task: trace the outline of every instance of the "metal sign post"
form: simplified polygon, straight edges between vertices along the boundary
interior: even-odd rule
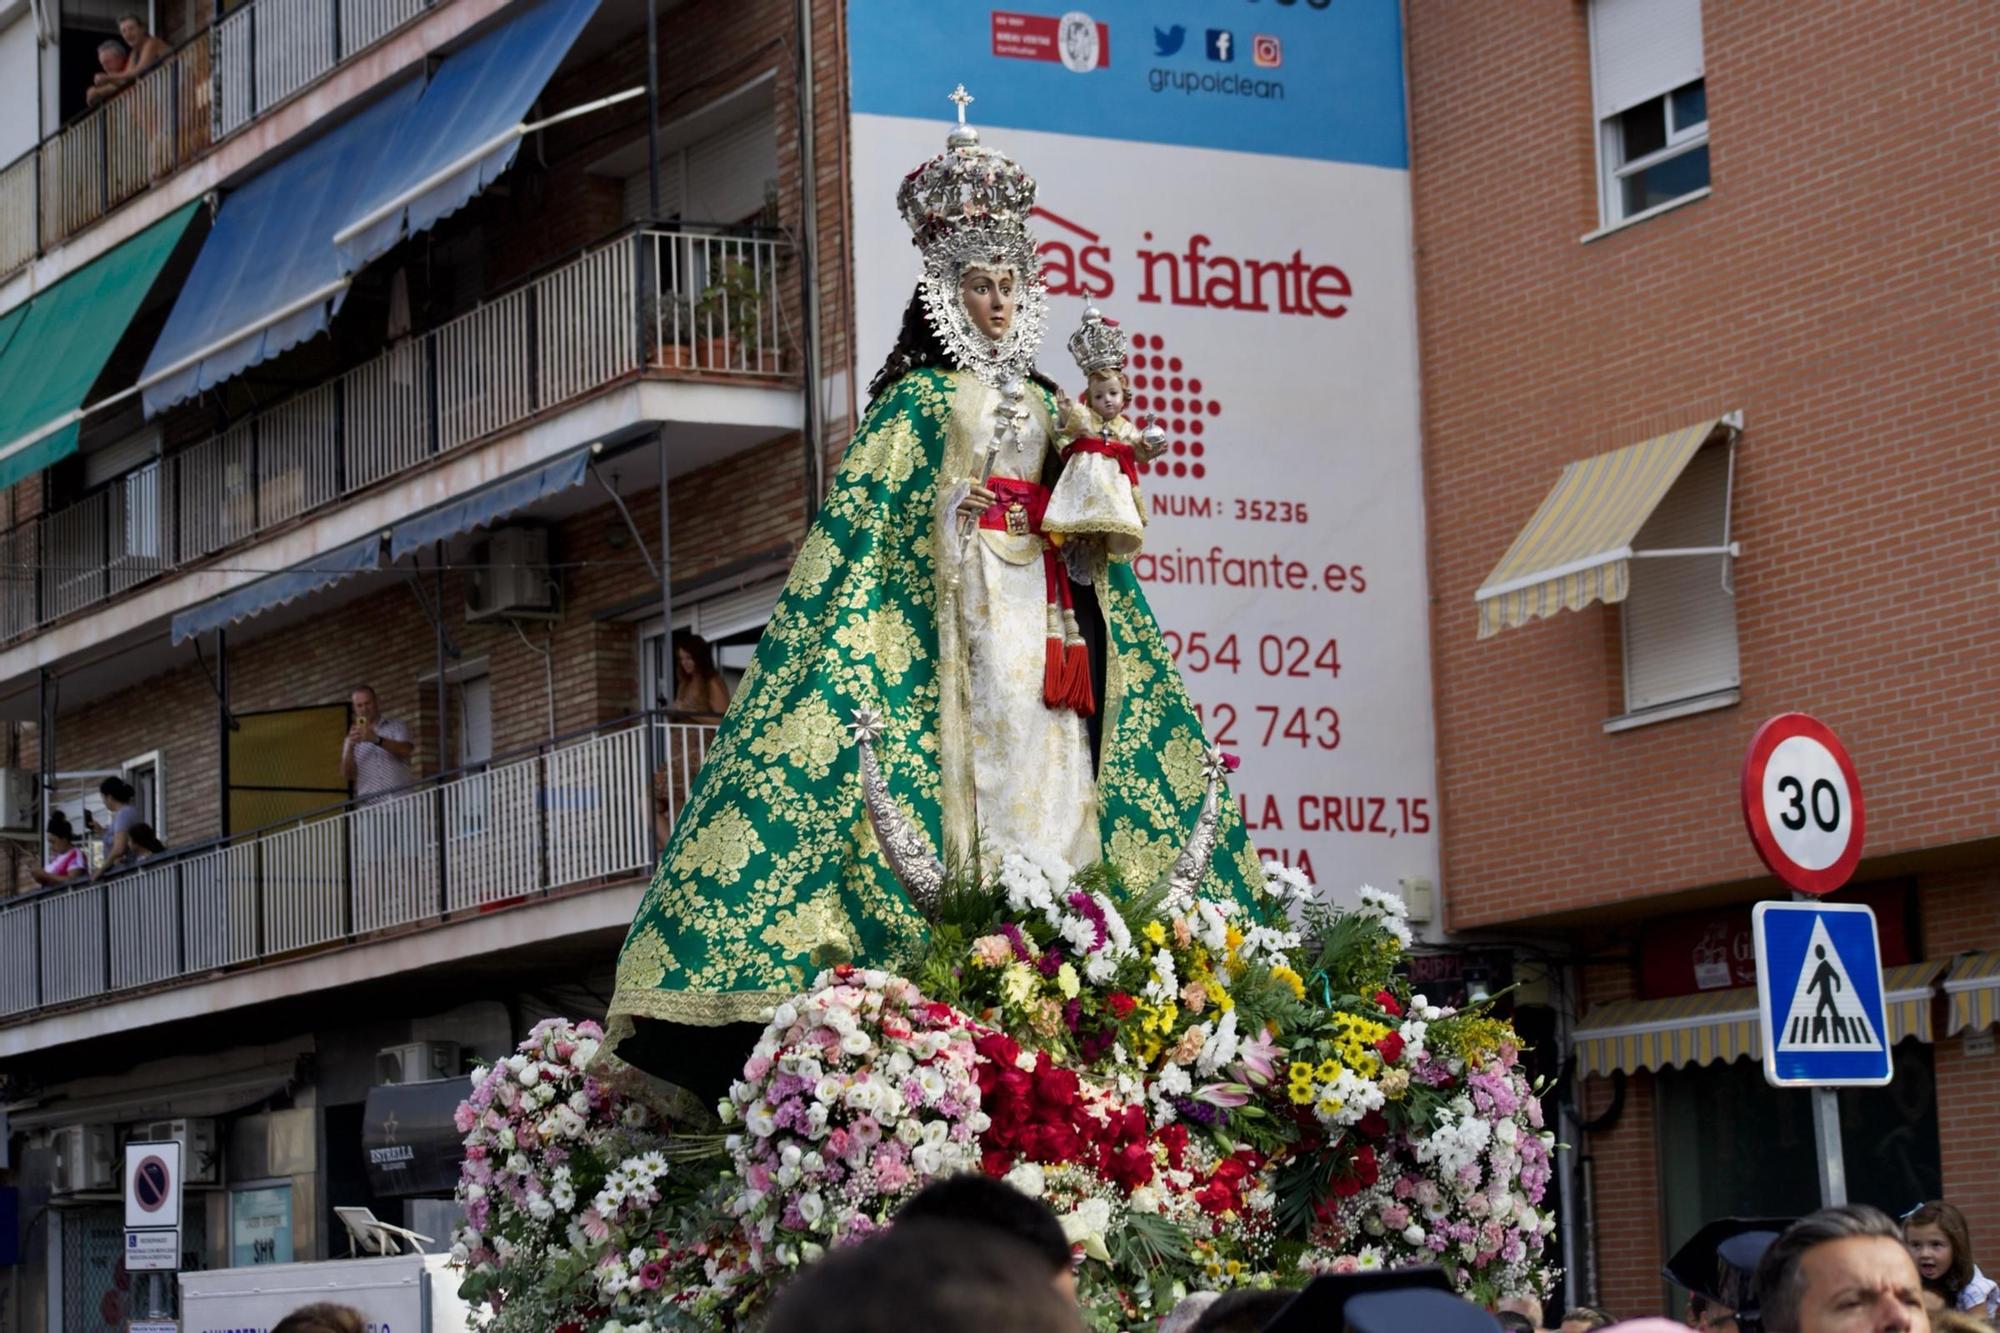
[[[1776,1087],[1809,1087],[1822,1206],[1844,1205],[1847,1193],[1837,1086],[1886,1084],[1892,1076],[1879,953],[1872,913],[1864,907],[1818,906],[1814,899],[1846,884],[1860,860],[1865,821],[1861,788],[1853,761],[1831,729],[1810,716],[1794,713],[1771,718],[1755,733],[1745,758],[1740,782],[1744,819],[1754,847],[1771,872],[1794,890],[1792,903],[1759,903],[1754,913],[1765,1078]]]

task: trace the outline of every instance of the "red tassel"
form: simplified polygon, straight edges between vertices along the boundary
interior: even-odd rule
[[[1080,641],[1069,644],[1066,651],[1067,662],[1068,688],[1065,701],[1079,716],[1087,718],[1095,713],[1095,702],[1087,645]]]
[[[1069,684],[1067,662],[1061,638],[1051,637],[1045,640],[1045,663],[1044,694],[1045,704],[1051,708],[1065,707]]]

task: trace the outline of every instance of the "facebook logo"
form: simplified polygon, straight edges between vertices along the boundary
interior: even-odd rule
[[[1232,33],[1228,30],[1208,29],[1206,33],[1206,52],[1209,60],[1219,62],[1232,62],[1234,53]]]

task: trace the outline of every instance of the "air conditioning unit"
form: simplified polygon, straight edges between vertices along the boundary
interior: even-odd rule
[[[220,1179],[220,1159],[217,1147],[216,1122],[211,1118],[156,1121],[139,1125],[134,1132],[134,1141],[178,1141],[182,1147],[182,1177],[187,1184],[217,1184]]]
[[[19,768],[0,768],[0,831],[32,833],[38,828],[38,805],[36,787],[36,775],[31,771]]]
[[[378,1051],[376,1081],[378,1085],[417,1083],[458,1077],[462,1071],[461,1047],[454,1042],[426,1041],[407,1043]]]
[[[543,528],[509,527],[496,530],[473,548],[467,586],[466,619],[473,622],[503,618],[554,618],[560,615],[560,598],[554,574],[549,565],[549,533]]]
[[[65,1126],[56,1132],[57,1162],[53,1189],[55,1193],[66,1194],[114,1190],[117,1186],[114,1162],[114,1142],[111,1126],[99,1124]]]

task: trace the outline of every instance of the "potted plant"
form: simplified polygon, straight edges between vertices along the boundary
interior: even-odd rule
[[[724,261],[713,282],[703,292],[694,307],[696,344],[706,355],[697,359],[698,369],[758,369],[763,350],[757,347],[762,319],[764,297],[751,266],[739,260]]]

